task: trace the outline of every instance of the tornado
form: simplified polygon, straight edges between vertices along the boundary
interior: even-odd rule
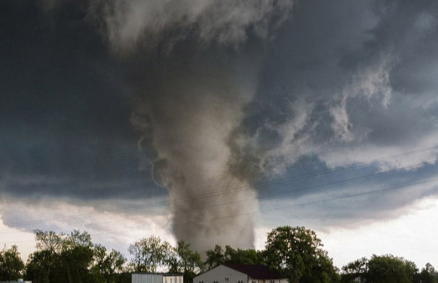
[[[254,213],[258,208],[257,196],[253,187],[254,175],[244,162],[239,149],[247,144],[241,125],[244,118],[244,108],[251,100],[257,87],[257,71],[263,57],[263,44],[289,15],[293,2],[286,0],[222,0],[174,1],[113,0],[95,2],[91,7],[92,14],[98,17],[101,29],[117,59],[126,63],[126,81],[130,92],[134,93],[132,101],[133,109],[131,121],[139,136],[139,146],[147,148],[157,185],[165,187],[169,193],[169,203],[172,213],[172,229],[176,238],[190,243],[195,250],[202,251],[212,248],[215,244],[246,248],[252,248],[254,244]]]

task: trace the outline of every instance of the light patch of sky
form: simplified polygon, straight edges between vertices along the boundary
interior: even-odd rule
[[[0,224],[0,246],[6,245],[7,248],[14,244],[18,246],[23,261],[26,262],[29,254],[35,251],[35,243],[33,229],[40,229],[46,231],[54,231],[58,233],[69,233],[74,230],[87,231],[91,235],[93,243],[98,243],[104,245],[108,250],[115,249],[123,253],[129,259],[128,247],[132,243],[142,238],[154,235],[159,237],[164,241],[169,241],[172,245],[176,243],[175,239],[171,232],[171,216],[169,213],[144,215],[136,213],[132,214],[115,210],[110,212],[97,210],[91,207],[78,206],[74,204],[65,202],[58,202],[56,206],[52,205],[24,206],[21,212],[25,215],[34,215],[35,219],[30,218],[26,221],[19,220],[13,224],[18,226],[23,225],[27,231],[22,231],[5,225],[2,218]]]
[[[340,268],[349,262],[365,256],[369,258],[373,255],[392,254],[414,261],[420,270],[428,261],[438,268],[438,262],[436,256],[438,249],[436,242],[438,238],[438,227],[433,223],[438,223],[438,198],[429,198],[417,202],[405,211],[404,215],[391,220],[382,219],[373,223],[369,222],[347,228],[336,227],[322,230],[309,227],[317,232],[330,256],[334,259],[334,264]],[[76,229],[88,231],[91,235],[94,243],[101,243],[109,249],[115,248],[125,254],[129,258],[127,250],[128,245],[143,237],[154,235],[175,245],[175,239],[170,230],[170,215],[124,215],[119,213],[99,212],[95,211],[81,221],[75,221],[75,229],[64,222],[62,217],[58,217],[60,221],[51,220],[47,227],[51,227],[56,231],[69,231]],[[23,261],[27,260],[29,254],[35,250],[35,243],[33,233],[23,231],[4,225],[0,214],[0,245],[8,248],[14,244],[18,245]],[[298,226],[306,223],[278,223],[272,220],[270,224],[264,223],[258,223],[255,230],[255,249],[264,249],[268,232],[280,225]],[[64,210],[57,211],[57,215],[63,215],[68,211],[79,209],[70,204],[63,204]],[[45,208],[28,208],[38,215],[44,214]],[[275,217],[275,213],[269,217]]]
[[[407,213],[395,219],[377,221],[352,228],[332,228],[328,231],[321,232],[316,229],[317,234],[324,244],[324,249],[328,251],[329,255],[333,260],[335,265],[340,268],[350,262],[363,257],[369,258],[374,254],[379,255],[390,254],[401,257],[414,262],[420,270],[429,262],[436,267],[438,267],[438,260],[436,256],[438,253],[438,245],[436,244],[438,237],[438,226],[434,225],[438,222],[438,198],[429,198],[417,202],[408,209]],[[270,227],[266,226],[259,226],[256,230],[256,239],[255,243],[256,249],[263,249],[265,245],[267,233],[276,227]]]
[[[35,248],[34,234],[30,232],[21,231],[17,229],[8,227],[9,226],[4,225],[3,220],[0,214],[0,248],[2,249],[4,248],[9,249],[13,245],[17,245],[19,251],[22,258],[25,263],[29,254],[32,253]]]
[[[382,220],[365,226],[360,226],[354,229],[334,229],[328,233],[318,233],[325,245],[325,247],[333,259],[335,264],[340,267],[354,260],[364,256],[369,258],[374,254],[390,254],[403,257],[408,260],[414,261],[420,269],[428,262],[435,266],[438,266],[438,260],[436,256],[438,253],[438,246],[436,242],[438,238],[438,227],[434,223],[438,223],[438,198],[433,199],[427,199],[420,201],[411,207],[408,213],[396,219],[386,221]]]

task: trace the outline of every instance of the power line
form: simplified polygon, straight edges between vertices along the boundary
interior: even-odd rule
[[[274,192],[267,195],[269,197],[289,194],[303,191],[307,191],[323,187],[336,185],[348,182],[375,176],[379,174],[383,174],[385,172],[377,172],[369,174],[346,179],[343,179],[327,183],[296,189],[289,190],[285,190],[278,192]],[[249,198],[245,199],[241,199],[223,203],[218,203],[218,204],[195,208],[186,209],[173,211],[173,213],[189,212],[195,210],[204,210],[209,208],[221,206],[226,205],[248,201],[256,199],[257,198]],[[404,169],[415,169],[421,167],[422,162],[420,165],[415,165],[402,168]]]
[[[268,196],[275,196],[289,194],[302,191],[306,191],[327,186],[331,186],[355,180],[363,179],[384,173],[383,171],[374,173],[363,175],[355,177],[331,182],[303,188],[270,193]],[[9,225],[20,225],[21,227],[29,225],[32,225],[49,221],[56,221],[76,219],[92,215],[97,215],[100,213],[90,213],[72,216],[60,218],[50,218],[34,220],[21,222],[17,222],[9,223]],[[200,207],[173,211],[173,213],[189,212],[195,210],[204,210],[207,208],[222,206],[256,199],[256,196],[251,198],[241,199],[209,206],[210,207]],[[141,210],[139,209],[150,208],[145,205],[141,205],[134,208],[130,208],[125,210],[126,211]],[[418,165],[405,167],[402,169],[411,169],[418,168],[419,164]],[[124,211],[120,209],[114,211]],[[251,189],[247,191],[252,191]],[[176,201],[181,201],[180,199]]]
[[[317,171],[309,172],[302,174],[296,175],[291,178],[289,178],[264,184],[263,186],[275,184],[285,183],[301,179],[305,177],[306,178],[321,174],[326,174],[348,169],[359,166],[368,165],[374,162],[385,160],[396,157],[400,157],[430,150],[437,148],[438,146],[431,147],[413,150],[394,155],[387,156],[387,157],[370,160],[369,162],[359,162],[345,166],[341,166],[330,169],[326,169]],[[151,205],[166,204],[170,204],[183,201],[193,201],[200,198],[211,197],[229,193],[233,193],[237,192],[240,193],[245,190],[237,190],[220,191],[213,194],[205,194],[198,197],[190,198],[183,198],[169,201],[154,202],[137,206],[130,208],[122,209],[106,210],[106,212],[115,212],[132,211],[147,208]],[[383,172],[378,172],[347,179],[341,180],[329,183],[321,184],[316,186],[273,193],[270,196],[289,194],[294,192],[303,191],[316,188],[338,184],[358,179],[370,177]],[[50,218],[9,223],[9,225],[19,225],[24,226],[31,225],[48,221],[61,220],[67,220],[85,217],[92,215],[97,215],[100,213],[96,212],[97,213],[89,213],[60,218]],[[216,206],[228,205],[234,203],[243,201],[247,201],[250,199],[246,199],[225,203],[214,205]],[[206,207],[178,211],[174,211],[174,213],[185,212],[192,210],[205,209]],[[411,166],[407,167],[402,167],[398,169],[409,169],[416,168],[419,166]],[[262,186],[257,186],[257,188],[264,187]],[[420,163],[421,166],[424,163]]]
[[[390,187],[357,193],[351,194],[347,194],[335,197],[322,199],[314,201],[307,202],[301,203],[266,209],[260,209],[260,210],[243,213],[238,214],[234,214],[208,219],[203,223],[207,223],[220,220],[242,216],[246,216],[255,214],[259,212],[265,212],[286,209],[296,207],[306,206],[338,200],[343,199],[350,198],[384,192],[412,186],[422,184],[430,183],[434,182],[438,182],[438,177],[433,179],[425,180],[421,181],[413,182]],[[182,223],[177,223],[173,225],[182,225],[191,223],[195,224],[199,224],[200,222],[186,221]],[[189,239],[199,238],[200,237],[192,237]]]
[[[372,194],[395,190],[421,184],[436,182],[438,181],[438,178],[434,178],[434,179],[412,182],[384,188],[368,191],[351,194],[347,194],[335,197],[322,199],[314,201],[296,204],[289,205],[278,207],[266,209],[262,209],[244,213],[225,215],[227,216],[215,217],[204,220],[204,222],[186,221],[173,224],[179,226],[189,224],[202,224],[209,223],[213,221],[217,221],[229,218],[251,215],[255,214],[259,212],[265,212],[290,208],[294,207],[307,206],[327,202],[342,199],[350,198]],[[190,237],[184,240],[190,239],[194,239],[199,238],[205,236],[197,236],[195,237]],[[94,235],[108,234],[106,232],[104,233],[94,233]],[[21,241],[24,242],[32,242],[30,241]],[[107,223],[112,223],[110,222],[104,222]]]

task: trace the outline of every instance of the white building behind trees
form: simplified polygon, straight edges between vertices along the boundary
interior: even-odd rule
[[[193,279],[193,283],[288,283],[288,279],[284,278],[279,274],[275,271],[271,270],[266,266],[262,265],[253,265],[231,264],[224,264],[226,265],[221,265],[210,270],[197,276]]]
[[[132,283],[183,283],[183,274],[179,273],[133,273],[132,276]]]

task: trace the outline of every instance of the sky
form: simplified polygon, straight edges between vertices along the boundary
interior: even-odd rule
[[[0,246],[17,244],[24,259],[36,248],[32,230],[39,229],[67,233],[75,229],[89,232],[95,242],[127,253],[127,246],[140,238],[156,235],[170,242],[183,239],[201,252],[217,244],[262,249],[268,232],[279,226],[304,226],[317,232],[334,263],[339,267],[364,256],[391,254],[414,261],[420,269],[428,262],[438,267],[437,223],[438,209],[438,2],[434,0],[334,0],[146,0],[5,0],[0,2],[0,223]]]

